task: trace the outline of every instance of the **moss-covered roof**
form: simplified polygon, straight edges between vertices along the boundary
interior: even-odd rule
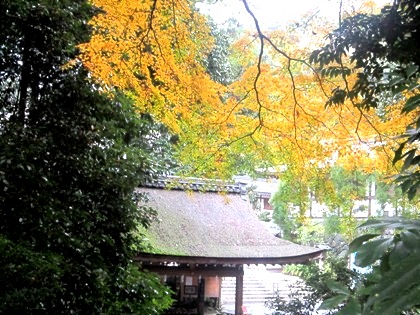
[[[147,232],[149,238],[160,254],[183,256],[233,258],[259,258],[263,257],[282,258],[320,254],[320,249],[300,245],[277,238],[267,231],[252,211],[249,202],[242,199],[240,194],[224,194],[213,192],[205,192],[161,189],[157,188],[139,188],[140,191],[147,192],[150,200],[148,204],[157,210],[159,222],[154,222]]]

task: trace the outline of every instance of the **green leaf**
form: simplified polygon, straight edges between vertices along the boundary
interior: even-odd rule
[[[345,307],[343,307],[340,311],[335,314],[338,315],[350,315],[348,314],[355,315],[360,315],[362,312],[360,303],[357,299],[353,298],[351,298],[348,302]]]
[[[403,85],[397,85],[399,86],[394,86],[392,87],[392,91],[393,95],[395,95],[404,91],[408,89],[407,86]]]
[[[406,114],[416,109],[420,104],[420,96],[419,94],[409,98],[405,104],[401,112]]]
[[[341,283],[338,282],[331,279],[330,279],[326,281],[326,284],[329,289],[335,293],[347,295],[351,294],[350,293],[350,292],[346,286]]]
[[[318,56],[320,52],[320,50],[314,50],[311,54],[309,58],[309,62],[312,63],[317,63],[318,59]]]
[[[357,251],[361,245],[367,241],[380,235],[381,234],[365,234],[355,239],[350,243],[349,248],[349,252],[351,252],[352,253]]]
[[[414,91],[419,89],[420,88],[420,84],[418,84],[414,82],[413,82],[408,86],[407,90],[410,91]]]
[[[389,84],[390,86],[394,86],[398,84],[399,84],[405,80],[404,77],[400,76],[396,76],[392,78]]]
[[[382,315],[400,315],[403,310],[408,310],[414,306],[419,305],[420,285],[412,288],[407,292],[401,295],[396,298],[390,299],[380,304],[377,309],[376,313]]]
[[[347,299],[348,295],[338,295],[323,301],[321,305],[320,305],[318,309],[321,310],[331,310],[336,308],[337,307]]]
[[[401,235],[401,239],[405,247],[412,252],[420,252],[420,237],[418,234],[411,231],[404,231],[399,235]]]
[[[404,157],[404,163],[401,169],[401,171],[407,170],[412,164],[412,162],[416,152],[416,149],[413,149],[406,152],[403,157]]]
[[[401,305],[414,305],[413,303],[418,304],[420,293],[419,289],[420,281],[420,253],[417,253],[401,260],[399,264],[383,275],[381,279],[373,288],[366,304],[366,309],[378,303],[385,302],[390,309],[386,310],[386,314],[398,314],[394,312],[400,309]],[[403,299],[406,304],[402,304],[401,299]],[[414,289],[415,294],[412,293]]]
[[[391,267],[390,266],[398,264],[402,258],[405,258],[409,253],[409,252],[402,242],[398,241],[395,245],[388,257],[388,259],[382,259],[381,266],[385,267],[387,272]]]
[[[355,260],[355,264],[360,267],[366,267],[373,264],[384,255],[389,248],[393,243],[393,239],[390,238],[386,239],[380,239],[367,242],[360,246],[356,253]]]
[[[389,217],[391,218],[373,219],[369,220],[359,226],[358,228],[376,228],[399,229],[403,229],[407,230],[411,229],[420,230],[420,221],[418,220],[409,219],[398,217]]]
[[[368,296],[370,295],[373,288],[371,287],[373,286],[369,286],[365,287],[362,287],[357,290],[357,294],[360,296]],[[370,280],[373,280],[374,283],[375,281],[376,283],[375,278],[374,278],[370,275]]]
[[[398,162],[400,159],[401,161],[402,156],[402,152],[405,146],[405,143],[407,142],[403,142],[403,144],[402,142],[396,151],[395,149],[394,156],[392,163],[394,164]]]
[[[407,77],[409,78],[413,75],[418,71],[419,67],[418,65],[411,65],[407,68],[406,73]]]
[[[382,227],[387,224],[383,220],[375,219],[369,219],[369,220],[365,222],[358,226],[359,230],[361,228],[373,228]]]

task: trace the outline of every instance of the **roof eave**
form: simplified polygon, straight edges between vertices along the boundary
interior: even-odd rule
[[[256,265],[260,264],[269,265],[286,264],[307,263],[308,261],[322,259],[324,250],[320,249],[320,250],[305,254],[293,256],[275,257],[214,257],[192,256],[165,255],[161,254],[138,253],[134,259],[136,262],[159,263],[159,264],[166,263],[191,264],[206,264],[223,265],[225,264],[236,265],[240,264],[245,265]]]

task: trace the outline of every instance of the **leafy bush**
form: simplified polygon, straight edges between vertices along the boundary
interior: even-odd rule
[[[336,290],[355,291],[354,285],[356,281],[362,281],[364,278],[356,272],[347,268],[347,260],[330,255],[328,255],[323,263],[322,267],[317,263],[312,263],[308,265],[289,265],[284,268],[284,272],[292,274],[300,277],[302,281],[290,288],[292,292],[285,298],[278,295],[268,302],[267,306],[281,314],[311,315],[316,310],[323,301],[337,296]],[[329,310],[325,314],[334,314],[337,310]]]
[[[328,287],[335,292],[335,296],[323,301],[321,308],[326,309],[332,309],[341,308],[339,314],[358,314],[381,315],[419,314],[420,269],[418,262],[420,258],[420,221],[402,218],[371,219],[359,227],[370,230],[350,243],[350,251],[355,253],[355,264],[360,267],[371,267],[371,273],[366,276],[367,281],[354,281],[353,290],[343,289],[338,281],[331,281]]]
[[[375,281],[369,285],[364,287],[362,291],[367,297],[367,302],[361,305],[364,314],[418,314],[420,304],[419,300],[420,294],[420,220],[407,219],[403,218],[385,218],[381,219],[370,220],[360,226],[360,228],[375,229],[381,229],[383,233],[367,233],[355,239],[350,245],[350,251],[356,253],[355,260],[355,264],[361,267],[372,266],[376,277]]]

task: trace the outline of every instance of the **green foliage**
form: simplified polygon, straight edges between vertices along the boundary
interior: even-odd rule
[[[5,313],[5,310],[19,310],[24,312],[23,305],[35,305],[34,310],[48,309],[50,306],[45,303],[45,301],[52,301],[58,292],[62,291],[61,283],[60,279],[65,272],[64,266],[66,263],[61,255],[50,251],[36,252],[30,249],[27,245],[15,243],[0,235],[0,260],[2,284],[0,291],[0,313]]]
[[[297,237],[297,243],[305,245],[313,246],[319,244],[321,244],[325,242],[325,235],[324,224],[322,223],[315,223],[308,220],[309,221],[304,221],[297,231],[298,236]]]
[[[300,277],[303,281],[293,287],[288,297],[286,298],[279,296],[274,297],[267,305],[281,314],[288,314],[309,315],[318,309],[319,304],[323,302],[323,309],[331,309],[325,314],[335,314],[338,306],[347,299],[350,294],[356,290],[355,284],[365,280],[363,277],[354,271],[350,271],[347,267],[347,260],[338,258],[332,255],[328,255],[322,267],[315,263],[308,265],[286,265],[283,271]],[[354,313],[344,312],[341,314],[358,314]]]
[[[290,240],[294,240],[296,237],[297,229],[299,225],[297,221],[299,214],[292,210],[296,203],[300,203],[297,196],[299,195],[296,191],[299,187],[294,186],[289,183],[280,182],[278,189],[271,198],[270,202],[273,206],[274,211],[273,214],[274,223],[278,224],[281,229],[282,233],[282,238]]]
[[[123,288],[123,290],[119,290],[114,293],[109,295],[107,302],[108,305],[107,310],[107,314],[146,314],[155,315],[160,314],[165,310],[169,308],[173,301],[170,297],[173,292],[168,288],[163,288],[158,277],[154,274],[143,271],[141,273],[136,265],[132,264],[121,270],[116,279],[116,287]]]
[[[400,218],[386,218],[382,219],[371,219],[359,227],[368,231],[354,240],[350,245],[350,252],[355,253],[355,265],[362,267],[370,267],[371,273],[367,275],[366,281],[355,281],[354,289],[347,292],[337,289],[337,284],[331,282],[328,286],[338,295],[323,301],[320,309],[335,309],[340,303],[343,309],[337,314],[365,314],[374,315],[385,314],[389,315],[412,314],[419,314],[419,305],[420,271],[418,262],[420,258],[420,220]]]
[[[381,178],[375,174],[367,174],[357,170],[347,170],[341,167],[335,166],[322,171],[322,176],[315,177],[307,183],[300,183],[295,177],[285,172],[281,178],[281,182],[277,191],[272,197],[271,202],[274,208],[274,212],[273,217],[276,223],[281,227],[284,232],[284,237],[296,241],[296,235],[301,234],[300,229],[304,232],[305,228],[304,218],[307,216],[312,216],[312,200],[309,198],[314,198],[317,203],[325,205],[327,208],[324,218],[324,228],[322,234],[326,236],[338,233],[343,235],[350,240],[354,235],[356,224],[356,211],[365,209],[355,209],[356,202],[366,199],[366,192],[368,185],[371,185],[374,180],[379,182]],[[368,215],[370,215],[368,208]]]
[[[356,83],[351,87],[346,80],[345,87],[336,87],[326,106],[343,104],[345,99],[349,99],[356,106],[361,109],[375,108],[383,111],[387,106],[391,106],[403,99],[405,103],[401,112],[406,114],[418,111],[420,104],[419,88],[418,81],[419,77],[420,55],[418,48],[420,37],[418,30],[418,21],[420,17],[420,7],[418,1],[406,0],[398,0],[383,8],[380,14],[376,15],[361,14],[345,19],[339,29],[329,34],[330,43],[312,53],[310,61],[319,65],[321,73],[330,76],[340,76],[345,80],[353,73],[357,73]],[[404,192],[408,194],[409,198],[414,198],[420,185],[420,157],[418,153],[416,144],[420,138],[420,117],[415,115],[411,124],[407,126],[407,132],[403,135],[401,144],[395,152],[394,163],[404,161],[398,181]],[[345,66],[347,57],[351,61],[350,68]]]
[[[273,206],[273,218],[275,223],[278,224],[282,231],[282,238],[291,240],[295,240],[298,235],[298,230],[302,224],[302,220],[310,206],[309,189],[306,184],[296,179],[295,175],[292,173],[285,172],[281,178],[277,191],[272,196],[270,202]]]
[[[335,167],[337,166],[331,168],[329,175],[329,180],[331,181],[333,189],[332,193],[323,198],[327,206],[338,216],[346,216],[350,217],[353,216],[353,209],[355,201],[364,199],[368,182],[369,175],[356,170],[347,170],[341,167]]]
[[[0,314],[43,312],[65,314],[83,313],[92,314],[125,314],[140,310],[144,314],[159,314],[170,302],[169,292],[150,276],[139,272],[131,259],[141,245],[135,232],[138,225],[147,226],[154,214],[147,208],[138,209],[132,195],[135,186],[159,174],[161,167],[161,148],[156,148],[154,138],[157,128],[147,116],[140,117],[134,110],[130,101],[117,94],[105,96],[99,93],[100,87],[90,84],[88,73],[78,64],[67,70],[62,67],[77,54],[76,44],[89,38],[87,22],[95,11],[84,1],[7,1],[0,2],[0,174],[0,248],[1,252],[0,277],[2,281],[0,292]]]
[[[324,218],[324,225],[325,233],[326,235],[330,235],[337,234],[341,232],[341,219],[339,216],[335,215],[331,215]]]
[[[213,48],[207,57],[205,61],[205,65],[209,74],[214,81],[222,84],[227,85],[231,83],[235,80],[235,75],[238,70],[234,63],[230,58],[231,53],[230,48],[231,45],[236,36],[235,34],[237,31],[235,27],[231,26],[225,29],[218,27],[214,22],[210,22],[211,33],[215,40],[215,44]]]
[[[268,211],[263,211],[265,212],[261,212],[258,216],[258,219],[261,221],[266,222],[270,222],[271,220],[270,216],[270,212]]]
[[[420,221],[416,220],[400,218],[386,218],[378,220],[370,220],[360,226],[362,228],[378,230],[382,230],[382,233],[365,234],[354,240],[350,245],[350,251],[356,253],[356,257],[355,264],[362,267],[367,266],[376,266],[377,277],[375,282],[363,289],[368,296],[367,302],[363,306],[363,314],[400,314],[404,311],[409,313],[414,312],[413,307],[419,307],[420,273],[418,262],[420,258]]]

